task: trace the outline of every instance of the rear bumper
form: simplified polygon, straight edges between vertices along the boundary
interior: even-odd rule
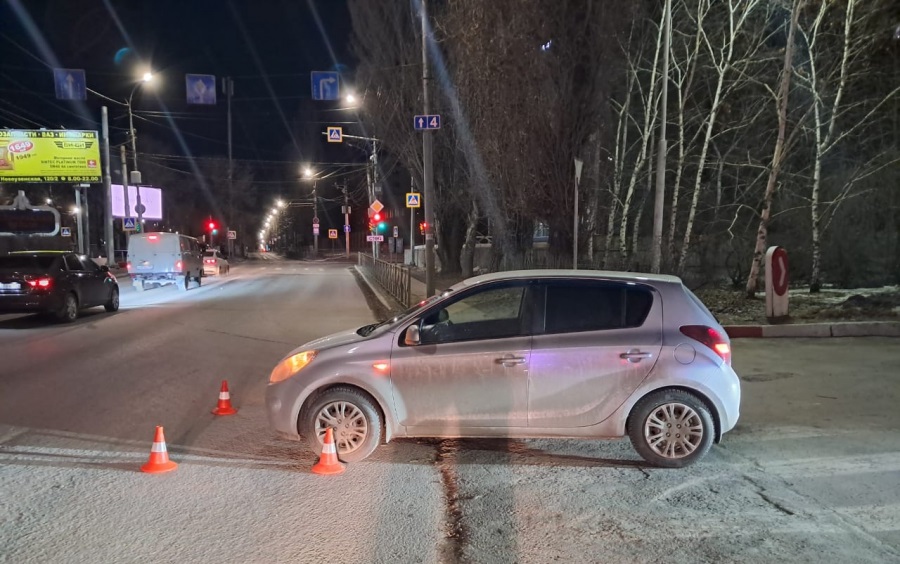
[[[143,281],[152,282],[161,282],[168,281],[173,282],[183,277],[185,273],[165,272],[161,273],[139,272],[130,272],[129,275],[133,282],[139,282]]]
[[[22,313],[45,312],[53,311],[61,307],[61,302],[54,294],[24,294],[18,295],[0,294],[0,314],[17,313]]]

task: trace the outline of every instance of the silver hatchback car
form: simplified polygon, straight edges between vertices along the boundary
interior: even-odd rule
[[[683,467],[698,460],[739,420],[740,382],[731,365],[730,339],[707,308],[677,277],[601,271],[534,270],[497,273],[471,278],[389,320],[325,337],[296,348],[274,368],[269,379],[266,401],[270,423],[275,430],[294,438],[305,437],[317,451],[328,427],[333,428],[340,458],[351,463],[365,458],[382,443],[397,437],[475,437],[608,439],[629,436],[637,452],[649,463],[663,467]]]

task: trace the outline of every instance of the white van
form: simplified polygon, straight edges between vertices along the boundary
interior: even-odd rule
[[[156,285],[174,284],[181,290],[187,290],[191,281],[196,281],[199,288],[203,271],[202,254],[199,242],[195,238],[175,233],[165,232],[152,232],[150,233],[132,234],[129,239],[127,257],[127,269],[135,288],[140,291]]]

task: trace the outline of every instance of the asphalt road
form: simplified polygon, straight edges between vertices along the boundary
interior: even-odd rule
[[[152,561],[319,562],[339,559],[360,562],[726,562],[900,562],[900,370],[900,342],[894,339],[736,340],[735,365],[744,380],[745,401],[740,425],[700,463],[683,471],[645,468],[626,441],[394,441],[336,478],[309,474],[317,456],[299,444],[277,438],[268,428],[262,403],[268,372],[287,350],[310,339],[373,320],[366,299],[347,263],[260,261],[233,267],[231,276],[205,279],[203,287],[182,294],[170,286],[138,294],[123,283],[121,312],[88,311],[73,325],[48,325],[32,317],[0,316],[0,562],[123,562]],[[181,465],[173,474],[149,475],[138,472],[148,455],[155,425],[164,425],[170,456]],[[219,418],[211,415],[221,379],[228,379],[238,415]]]

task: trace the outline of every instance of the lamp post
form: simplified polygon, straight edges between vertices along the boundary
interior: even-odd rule
[[[131,141],[131,145],[133,157],[133,170],[138,171],[136,145],[136,135],[133,122],[133,118],[132,105],[133,97],[138,88],[147,83],[151,82],[153,79],[153,75],[149,72],[145,72],[140,81],[136,83],[129,96],[126,104],[128,109],[129,119],[129,130]]]
[[[319,235],[317,205],[317,195],[316,191],[317,187],[317,179],[315,178],[314,171],[308,166],[304,168],[303,175],[306,180],[313,179],[313,188],[312,192],[313,204],[313,219],[314,229],[313,233],[314,239],[314,256],[318,257],[318,241]]]
[[[135,93],[139,87],[154,80],[151,72],[145,72],[142,77],[141,81],[137,82],[131,92],[126,103],[128,109],[129,119],[129,130],[131,141],[133,160],[133,169],[131,173],[132,178],[130,182],[128,178],[123,178],[123,191],[125,195],[126,208],[128,204],[127,192],[129,183],[133,183],[136,189],[136,200],[135,209],[137,213],[137,224],[142,233],[143,231],[143,218],[144,206],[142,205],[140,192],[141,176],[137,165],[136,135],[133,123],[132,101]],[[126,209],[126,218],[130,216],[129,210]],[[123,157],[123,171],[125,167],[125,162]]]

